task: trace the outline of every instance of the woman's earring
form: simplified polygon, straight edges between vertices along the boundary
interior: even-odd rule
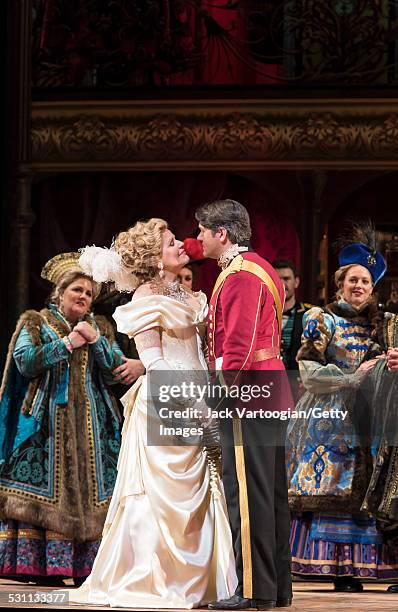
[[[164,266],[163,261],[160,261],[159,268],[159,276],[162,280],[163,279],[165,275],[164,270]]]

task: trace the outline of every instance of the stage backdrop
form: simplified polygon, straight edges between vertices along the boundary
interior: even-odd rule
[[[300,249],[296,230],[289,216],[289,206],[292,201],[292,187],[278,177],[279,193],[272,189],[274,181],[263,182],[263,176],[242,176],[224,173],[160,173],[115,173],[65,174],[42,179],[34,185],[32,203],[36,218],[32,234],[31,257],[31,307],[40,308],[49,291],[48,283],[40,278],[40,271],[45,262],[57,253],[76,250],[86,245],[110,246],[113,237],[120,231],[134,224],[136,220],[152,217],[161,217],[166,219],[178,238],[197,236],[197,225],[194,214],[196,209],[204,203],[219,198],[229,197],[240,201],[249,209],[253,230],[252,241],[253,248],[270,261],[276,258],[291,258],[297,266],[300,261]],[[209,261],[200,266],[197,286],[209,293],[219,270],[215,262]],[[294,208],[299,209],[296,198]]]

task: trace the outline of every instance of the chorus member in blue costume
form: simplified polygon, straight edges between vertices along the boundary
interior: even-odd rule
[[[90,315],[90,306],[99,286],[78,267],[78,253],[64,253],[53,258],[43,268],[42,277],[52,282],[54,287],[48,307],[40,311],[26,311],[19,320],[11,341],[1,389],[0,424],[0,576],[14,576],[26,581],[31,580],[43,584],[62,584],[62,577],[73,577],[77,583],[90,573],[116,478],[116,469],[120,443],[118,406],[105,385],[115,383],[111,371],[122,363],[122,353],[114,341],[111,327],[104,318]]]
[[[359,511],[372,466],[365,449],[360,447],[358,438],[354,431],[352,411],[358,386],[376,364],[370,352],[379,353],[380,349],[374,346],[372,336],[376,305],[372,298],[373,288],[384,274],[386,268],[383,256],[375,250],[374,233],[371,227],[358,226],[351,230],[351,244],[346,242],[339,255],[340,267],[335,274],[337,289],[336,301],[323,308],[311,308],[304,316],[302,346],[298,354],[300,373],[306,391],[296,406],[297,410],[307,411],[308,419],[300,418],[290,423],[288,434],[290,450],[288,457],[289,493],[291,509],[299,513],[294,516],[291,534],[292,568],[295,573],[304,576],[312,575],[329,576],[334,579],[336,590],[353,592],[363,590],[359,578],[386,578],[391,576],[391,562],[374,519]]]

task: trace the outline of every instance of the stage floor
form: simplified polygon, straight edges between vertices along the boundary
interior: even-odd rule
[[[398,612],[398,595],[386,593],[387,584],[373,583],[364,584],[364,592],[360,594],[350,595],[333,592],[332,587],[329,583],[304,582],[294,583],[294,604],[289,608],[284,608],[290,612],[313,612],[317,611],[334,612],[374,612],[393,611]],[[54,594],[57,590],[50,588],[38,587],[0,578],[0,607],[16,608],[67,609],[94,610],[105,610],[109,608],[98,606],[82,606],[74,604],[68,604],[56,603],[50,606],[43,603],[34,603],[35,596],[39,593]],[[132,607],[130,608],[112,608],[112,610],[139,610]],[[72,587],[72,581],[68,581]]]

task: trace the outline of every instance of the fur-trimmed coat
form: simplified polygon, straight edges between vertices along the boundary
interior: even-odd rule
[[[67,538],[79,541],[94,540],[100,537],[115,482],[120,440],[120,419],[116,402],[105,385],[114,383],[111,371],[122,363],[122,353],[114,340],[111,326],[104,318],[87,316],[86,321],[101,333],[97,342],[69,352],[62,339],[72,329],[56,307],[51,305],[47,310],[25,312],[20,318],[10,344],[1,390],[0,415],[0,520],[14,519],[63,534]]]
[[[373,325],[369,308],[359,313],[343,299],[324,308],[314,307],[305,313],[302,345],[298,355],[300,374],[306,391],[296,406],[297,419],[291,420],[288,429],[288,460],[289,500],[291,508],[298,511],[358,512],[360,508],[371,470],[371,464],[367,449],[361,447],[353,422],[353,408],[358,382],[354,374],[361,363],[371,351],[373,356],[381,351],[372,338]]]

